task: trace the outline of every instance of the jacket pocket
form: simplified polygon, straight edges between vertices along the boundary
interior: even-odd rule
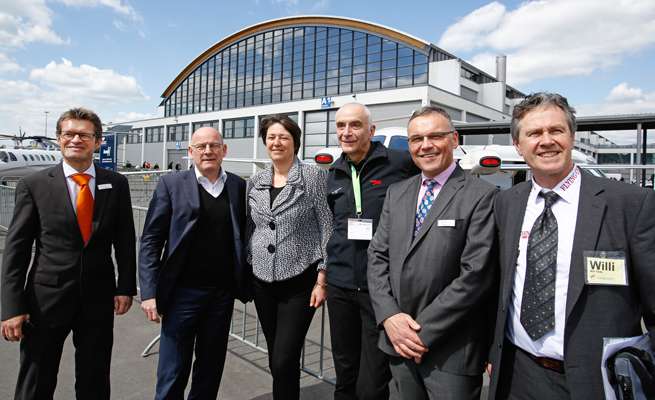
[[[39,271],[34,274],[34,283],[39,284],[45,286],[50,286],[55,287],[59,286],[59,275],[56,273]]]

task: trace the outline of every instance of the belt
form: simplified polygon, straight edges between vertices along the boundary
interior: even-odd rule
[[[515,345],[512,345],[517,349],[526,355],[531,359],[537,364],[543,368],[562,374],[565,374],[564,362],[561,360],[554,359],[546,357],[539,357],[532,354]]]

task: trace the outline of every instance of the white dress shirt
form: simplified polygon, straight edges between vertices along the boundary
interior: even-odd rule
[[[195,174],[198,182],[205,190],[208,193],[213,197],[216,198],[221,194],[224,188],[227,175],[224,169],[221,168],[220,170],[218,179],[213,183],[208,179],[200,173],[200,172],[195,165],[194,168]]]
[[[552,189],[561,197],[553,205],[551,209],[557,221],[558,231],[558,242],[555,287],[555,326],[554,330],[546,334],[536,341],[532,340],[520,322],[521,305],[526,273],[526,253],[529,235],[536,220],[544,208],[544,198],[538,195],[540,191],[547,192],[551,190],[540,187],[533,179],[519,240],[519,252],[513,286],[512,300],[509,305],[507,335],[508,339],[517,346],[534,355],[556,359],[563,360],[563,351],[566,304],[572,249],[577,216],[581,183],[579,167],[575,166],[570,174]]]
[[[80,188],[77,184],[70,176],[80,173],[75,169],[66,163],[65,159],[62,163],[64,175],[65,175],[69,194],[72,203],[73,209],[76,214],[77,208],[76,201]],[[95,198],[96,174],[95,168],[93,163],[91,163],[91,166],[86,170],[81,173],[86,174],[91,176],[88,186],[94,199]]]
[[[457,164],[454,161],[449,167],[433,178],[429,178],[422,173],[421,174],[421,179],[419,192],[417,200],[417,204],[416,211],[418,214],[419,207],[422,201],[424,195],[427,190],[427,185],[422,184],[427,179],[431,179],[437,182],[433,189],[433,200],[436,199],[441,189],[444,185],[454,170]]]

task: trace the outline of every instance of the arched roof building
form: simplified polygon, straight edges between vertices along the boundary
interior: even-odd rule
[[[316,150],[327,145],[336,145],[333,123],[335,109],[351,100],[368,104],[378,127],[405,125],[412,110],[422,105],[435,103],[445,108],[456,121],[485,121],[506,118],[514,99],[524,96],[504,83],[504,78],[498,80],[430,43],[397,30],[373,23],[348,18],[327,16],[294,16],[262,22],[245,28],[215,43],[184,67],[162,93],[163,118],[144,121],[133,121],[131,133],[123,141],[126,148],[124,161],[158,161],[164,165],[183,154],[190,132],[203,125],[213,125],[222,131],[231,148],[231,157],[261,157],[263,149],[255,138],[259,118],[273,113],[287,113],[297,120],[305,132],[301,157],[310,158]]]

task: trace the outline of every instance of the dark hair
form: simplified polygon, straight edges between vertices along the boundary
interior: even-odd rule
[[[102,124],[100,119],[97,114],[90,110],[85,108],[80,107],[70,109],[61,114],[56,124],[56,134],[58,137],[61,133],[61,123],[66,120],[83,120],[88,121],[92,123],[94,127],[94,131],[96,138],[100,138],[102,135]]]
[[[528,113],[539,107],[547,107],[552,106],[557,107],[563,111],[566,117],[568,126],[572,135],[576,132],[576,124],[575,109],[569,105],[567,99],[559,94],[546,92],[537,92],[529,95],[514,107],[510,130],[513,141],[518,141],[519,133],[519,124],[522,118]]]
[[[265,146],[266,144],[266,137],[268,129],[273,125],[277,123],[283,126],[292,136],[294,144],[294,154],[298,154],[300,148],[301,134],[301,130],[297,123],[286,115],[278,114],[276,115],[269,116],[261,120],[259,131],[259,134]]]
[[[426,116],[432,114],[436,114],[441,116],[445,118],[448,122],[450,131],[455,131],[450,115],[441,107],[435,106],[429,105],[431,106],[424,106],[419,109],[414,111],[410,117],[408,124],[414,119],[420,117]]]

